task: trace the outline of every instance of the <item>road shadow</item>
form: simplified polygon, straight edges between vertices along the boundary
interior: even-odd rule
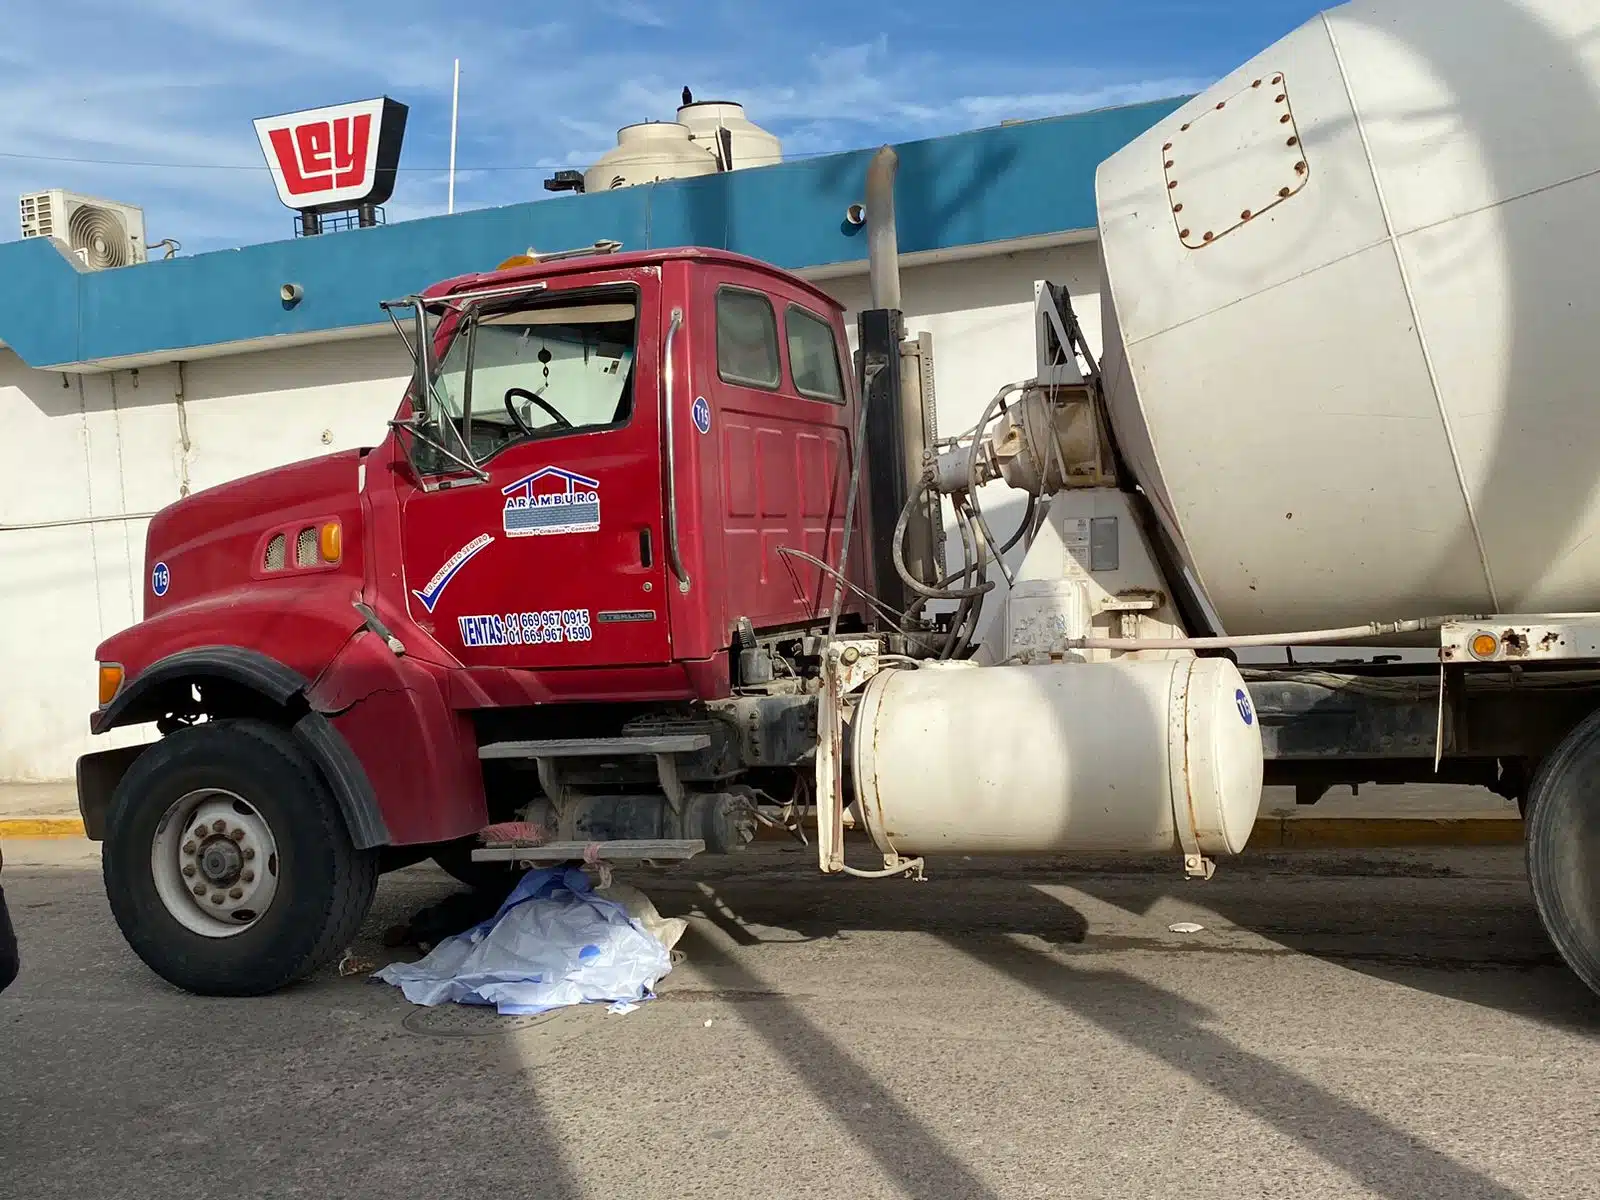
[[[191,1195],[376,1197],[497,1196],[574,1200],[587,1196],[571,1146],[557,1128],[546,1071],[575,1036],[606,1017],[600,1009],[530,1030],[532,1020],[408,1006],[394,990],[330,968],[275,995],[242,1000],[188,996],[153,975],[124,943],[109,912],[96,866],[34,865],[26,844],[8,840],[1,878],[21,942],[22,973],[0,1002],[0,1194],[48,1200],[114,1195],[130,1200]],[[454,883],[435,875],[420,882],[385,880],[356,946],[359,957],[376,958],[382,930],[400,914],[450,891]]]
[[[1248,853],[1240,859],[1220,862],[1212,881],[1189,881],[1164,862],[1141,861],[1122,872],[1063,873],[1058,881],[1135,915],[1147,915],[1163,901],[1198,906],[1278,946],[1396,985],[1511,1014],[1554,1027],[1589,1033],[1600,1032],[1600,1000],[1566,967],[1542,929],[1524,876],[1477,880],[1450,860],[1461,853],[1292,851]],[[1263,883],[1290,879],[1303,883],[1291,894],[1275,888],[1273,906],[1260,903]],[[1490,856],[1520,871],[1520,852],[1513,848],[1464,852]],[[1347,886],[1356,879],[1367,881],[1358,891]]]
[[[1459,1200],[1516,1200],[1517,1194],[1358,1106],[1204,1027],[1209,1013],[1180,996],[1117,971],[1087,969],[1062,963],[1045,951],[1022,947],[1008,939],[952,940],[947,945],[1134,1048],[1184,1073],[1215,1095],[1266,1124],[1378,1196],[1409,1200],[1423,1190]]]
[[[692,925],[680,943],[698,970],[723,995],[759,997],[762,1004],[744,1023],[788,1069],[790,1076],[831,1113],[904,1194],[939,1200],[994,1197],[993,1191],[897,1098],[812,1021],[792,999],[771,990],[769,985]]]
[[[750,946],[773,942],[848,940],[852,931],[918,933],[942,936],[963,936],[1002,932],[1024,933],[1052,945],[1080,944],[1087,935],[1087,922],[1079,912],[1036,890],[998,879],[977,879],[961,905],[939,905],[924,886],[909,882],[819,876],[809,855],[788,857],[762,872],[671,874],[640,882],[665,913],[702,916],[740,946]]]
[[[854,930],[932,933],[943,945],[1193,1080],[1208,1092],[1263,1123],[1378,1196],[1407,1200],[1423,1192],[1472,1200],[1511,1200],[1515,1193],[1373,1113],[1208,1028],[1214,1015],[1182,996],[1118,970],[1069,963],[1049,945],[1027,944],[1028,935],[1094,946],[1113,940],[1087,936],[1085,917],[1024,879],[983,877],[944,879],[960,892],[946,902],[935,890],[905,882],[871,882],[851,895],[841,880],[822,881],[835,896],[811,889],[801,879],[768,880],[765,888],[747,876],[700,883],[697,910],[737,942],[778,941],[772,930],[845,938]],[[969,1174],[951,1175],[950,1154],[781,996],[770,999],[784,1008],[780,1019],[751,1024],[814,1094],[840,1116],[884,1168],[903,1182],[948,1176],[956,1196],[979,1184]],[[766,996],[763,982],[702,935],[693,935],[688,954],[718,988]],[[657,899],[686,892],[656,886]]]

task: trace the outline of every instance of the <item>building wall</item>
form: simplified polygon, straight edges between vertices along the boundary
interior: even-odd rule
[[[14,452],[0,480],[0,678],[0,782],[69,779],[75,758],[90,748],[86,719],[95,704],[94,650],[100,641],[138,619],[146,589],[143,545],[149,514],[187,493],[288,462],[381,440],[409,373],[407,355],[391,334],[78,377],[31,369],[8,350],[0,349],[0,423]],[[1081,245],[909,268],[902,278],[908,332],[934,336],[939,424],[946,435],[970,427],[999,386],[1033,373],[1033,283],[1041,278],[1068,284],[1092,345],[1099,345],[1098,265],[1094,246]],[[1013,528],[1023,506],[1015,493],[990,485],[985,501],[997,534]],[[852,311],[867,303],[867,279],[862,275],[826,280],[822,284]],[[137,742],[143,731],[125,731],[116,737]]]
[[[15,450],[0,481],[0,661],[0,782],[69,779],[76,756],[91,748],[86,722],[95,702],[95,646],[139,618],[146,589],[144,543],[149,515],[184,494],[263,469],[382,439],[409,372],[404,350],[393,337],[347,341],[184,363],[104,374],[78,377],[27,368],[10,350],[0,350],[0,423]],[[146,734],[135,730],[112,735],[125,741],[140,741]],[[116,744],[110,739],[95,739],[95,749]]]

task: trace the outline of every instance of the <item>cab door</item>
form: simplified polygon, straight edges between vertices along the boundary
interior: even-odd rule
[[[659,380],[660,270],[645,267],[551,280],[527,293],[468,305],[438,353],[435,383],[426,403],[439,440],[475,469],[414,441],[412,459],[421,476],[401,502],[406,595],[412,617],[465,665],[543,668],[655,664],[672,659],[663,587]]]

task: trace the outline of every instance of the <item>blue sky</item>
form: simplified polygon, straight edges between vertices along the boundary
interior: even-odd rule
[[[1201,88],[1307,19],[1321,6],[1297,0],[1130,0],[1085,4],[1064,0],[902,0],[771,3],[766,0],[576,0],[567,4],[390,0],[380,3],[219,0],[56,0],[34,21],[9,20],[0,50],[0,195],[59,186],[143,205],[149,240],[175,236],[188,253],[290,236],[293,216],[278,204],[251,128],[254,117],[385,93],[411,106],[401,176],[386,213],[391,221],[444,212],[452,57],[463,61],[456,207],[480,207],[543,198],[542,181],[554,168],[585,166],[613,143],[616,127],[643,119],[670,119],[685,83],[702,99],[740,99],[752,119],[781,135],[789,156],[816,154],[1178,94]],[[0,239],[18,236],[14,217],[0,228]]]

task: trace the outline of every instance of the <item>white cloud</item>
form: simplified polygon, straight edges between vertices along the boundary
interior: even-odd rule
[[[599,0],[596,6],[601,13],[635,25],[656,29],[666,29],[671,23],[665,13],[656,5],[645,3],[640,0]]]
[[[51,29],[14,22],[0,56],[0,152],[53,158],[209,165],[205,171],[0,157],[0,193],[61,186],[142,204],[151,237],[177,236],[189,251],[289,236],[292,218],[276,201],[250,125],[255,116],[384,92],[411,105],[401,179],[388,210],[391,221],[444,211],[452,57],[463,62],[457,208],[542,198],[541,179],[555,168],[585,166],[612,145],[617,127],[644,119],[670,119],[685,83],[700,98],[741,99],[754,119],[780,135],[790,156],[815,154],[1195,90],[1205,82],[1160,71],[1112,71],[1062,64],[1059,46],[1018,47],[999,62],[972,53],[957,40],[941,46],[915,37],[915,23],[897,22],[894,33],[839,40],[827,26],[805,27],[806,11],[731,3],[714,15],[683,0],[601,0],[558,22],[523,17],[521,6],[445,9],[423,0],[393,0],[380,10],[284,0],[269,7],[244,0],[145,0],[137,24],[125,26],[109,0],[58,0]]]

